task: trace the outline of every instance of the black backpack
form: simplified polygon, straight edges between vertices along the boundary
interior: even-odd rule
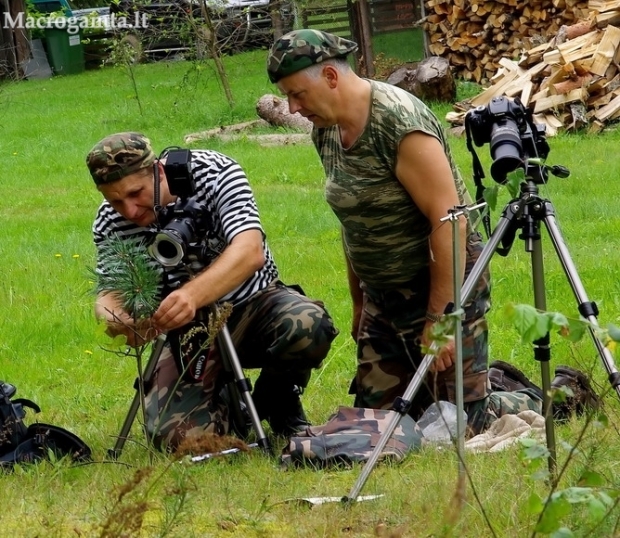
[[[9,470],[17,463],[29,463],[48,458],[53,455],[57,459],[68,456],[75,462],[91,460],[91,450],[83,441],[70,432],[62,428],[48,424],[36,423],[26,426],[23,420],[26,414],[26,408],[30,408],[36,413],[40,412],[39,406],[30,400],[21,398],[13,398],[17,392],[15,386],[0,380],[0,469]]]

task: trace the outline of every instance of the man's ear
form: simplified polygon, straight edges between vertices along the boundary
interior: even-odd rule
[[[323,67],[323,75],[327,83],[329,88],[332,89],[336,88],[338,84],[339,73],[337,69],[333,66],[328,64]]]

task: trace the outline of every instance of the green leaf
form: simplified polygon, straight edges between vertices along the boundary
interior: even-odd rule
[[[568,319],[568,324],[567,328],[563,328],[558,331],[560,335],[568,339],[569,341],[574,342],[580,341],[587,330],[589,325],[586,321],[582,320],[572,319]]]
[[[493,185],[492,187],[488,187],[484,189],[483,193],[483,197],[491,211],[495,210],[497,205],[498,191],[498,185]]]
[[[538,481],[549,481],[550,476],[550,472],[548,466],[543,466],[545,467],[541,467],[531,474],[531,479]],[[538,460],[540,465],[542,465],[542,460]]]
[[[592,487],[599,486],[604,486],[605,482],[603,476],[598,473],[592,471],[586,470],[582,474],[579,480],[578,485],[584,487],[588,486]]]
[[[609,425],[609,421],[608,417],[605,413],[601,412],[599,413],[598,413],[595,420],[593,424],[600,428],[607,428]]]
[[[570,487],[562,491],[555,493],[556,496],[561,496],[569,502],[569,503],[574,504],[585,503],[583,502],[589,501],[593,494],[592,488],[586,487],[578,487]]]
[[[561,518],[569,514],[571,509],[569,502],[565,499],[563,495],[555,493],[544,510],[542,516],[535,529],[537,532],[552,533],[560,528],[560,522]]]
[[[520,191],[520,187],[521,183],[525,180],[525,174],[523,168],[518,168],[507,175],[506,187],[511,197],[514,198],[518,197]]]
[[[505,309],[509,321],[512,322],[524,343],[533,342],[546,335],[549,331],[551,320],[546,313],[538,312],[533,306],[525,304],[513,305]]]
[[[120,350],[124,349],[127,345],[127,337],[123,334],[119,334],[112,338],[110,343],[105,345],[113,350]]]
[[[611,339],[617,342],[620,342],[620,328],[612,324],[608,324],[608,334]]]
[[[544,504],[542,500],[538,494],[534,492],[532,492],[529,497],[527,503],[526,507],[527,513],[534,515],[535,514],[540,514],[544,508]]]
[[[560,528],[550,534],[550,538],[574,538],[574,534],[571,530],[566,527],[560,527]]]
[[[525,448],[523,452],[526,458],[531,460],[536,459],[540,459],[547,458],[549,454],[547,447],[540,443],[535,444],[535,445]]]
[[[567,317],[563,314],[556,312],[547,312],[546,315],[549,321],[551,328],[558,330],[567,327],[569,323]]]
[[[588,513],[591,519],[597,522],[603,519],[607,512],[607,508],[603,502],[597,497],[592,497],[588,503]]]

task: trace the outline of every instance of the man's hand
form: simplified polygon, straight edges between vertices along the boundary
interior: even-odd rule
[[[168,295],[162,302],[152,318],[155,327],[162,332],[166,332],[181,327],[192,321],[196,315],[197,307],[194,297],[188,291],[181,287]]]
[[[451,340],[440,347],[436,353],[435,358],[430,368],[430,372],[442,372],[453,366],[455,359],[455,347],[454,340]],[[432,342],[430,336],[433,324],[435,324],[431,321],[427,321],[424,327],[422,338],[423,346],[430,347]]]

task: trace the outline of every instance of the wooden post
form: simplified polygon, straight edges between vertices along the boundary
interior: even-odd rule
[[[349,12],[350,23],[354,40],[358,43],[358,50],[356,54],[357,66],[357,71],[360,76],[372,78],[375,74],[374,63],[374,56],[372,48],[372,32],[370,22],[370,10],[367,0],[347,0],[347,4]]]
[[[6,27],[2,24],[0,27],[0,76],[14,76],[17,70],[17,66],[15,52],[15,48],[13,38],[13,33],[11,28]],[[5,13],[10,14],[10,7],[9,0],[0,0],[0,16],[4,22]]]
[[[15,78],[21,78],[24,76],[22,66],[30,57],[30,38],[29,31],[24,28],[16,28],[13,30],[14,34],[14,38],[16,62],[16,67]],[[15,21],[20,12],[26,13],[26,4],[25,0],[16,0],[10,2],[11,8],[11,15]]]

